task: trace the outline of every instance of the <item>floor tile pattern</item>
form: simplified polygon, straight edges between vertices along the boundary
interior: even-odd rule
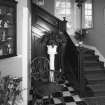
[[[52,94],[50,95],[52,96],[45,96],[41,98],[38,98],[36,102],[35,101],[34,105],[86,105],[86,103],[79,97],[78,92],[75,91],[68,81],[64,81],[66,82],[61,82],[58,84],[63,85],[63,89],[60,91],[56,92]],[[30,103],[29,105],[31,105]]]

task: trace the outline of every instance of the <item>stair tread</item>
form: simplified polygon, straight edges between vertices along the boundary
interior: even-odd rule
[[[98,71],[96,70],[100,71],[104,71],[105,69],[101,67],[84,67],[84,70],[87,71]]]
[[[92,89],[94,92],[98,92],[103,91],[105,92],[105,84],[98,84],[96,85],[88,85],[88,87]]]
[[[92,67],[90,66],[94,67],[92,66],[97,67],[104,67],[104,63],[102,62],[92,62],[94,63],[90,62],[92,63],[83,63],[83,66],[87,66],[90,67],[88,66]]]
[[[84,60],[98,60],[100,58],[97,56],[84,56]]]
[[[83,57],[83,65],[84,75],[87,81],[86,87],[90,89],[89,90],[87,94],[89,94],[93,96],[105,96],[105,70],[103,62],[99,61],[99,56],[97,55],[95,55],[95,51],[93,50],[88,49],[84,48],[86,49],[82,49]]]
[[[85,63],[100,63],[96,60],[84,60],[86,61],[82,61]]]
[[[105,73],[96,73],[92,74],[86,74],[85,76],[87,80],[105,80]]]
[[[84,54],[84,58],[86,59],[90,58],[97,59],[100,57],[96,55]]]

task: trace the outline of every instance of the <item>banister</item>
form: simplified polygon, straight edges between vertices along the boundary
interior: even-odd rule
[[[75,45],[67,33],[65,31],[65,35],[68,36],[68,41],[66,51],[67,49],[69,56],[69,60],[67,57],[69,64],[70,64],[72,69],[71,68],[71,72],[73,76],[75,79],[74,78],[73,83],[75,87],[75,89],[76,87],[79,92],[81,96],[84,96],[85,84],[86,83],[83,75],[83,55],[80,47],[76,47]]]

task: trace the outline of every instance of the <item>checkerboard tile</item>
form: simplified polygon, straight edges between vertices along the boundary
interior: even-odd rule
[[[68,96],[72,96],[72,94],[68,91],[64,91],[62,92],[63,96],[63,97]]]
[[[78,96],[80,95],[76,95],[72,96],[75,101],[78,102],[82,101],[82,99]]]
[[[48,97],[50,96],[45,96],[41,98],[41,99],[43,103],[42,105],[86,105],[86,103],[79,97],[78,92],[74,90],[74,89],[68,81],[67,80],[64,82],[63,83],[62,81],[58,83],[63,86],[63,89],[60,91],[56,92],[50,95],[52,96]]]

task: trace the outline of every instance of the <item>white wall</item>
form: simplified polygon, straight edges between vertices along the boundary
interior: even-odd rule
[[[31,17],[30,10],[31,12],[30,5],[30,0],[18,0],[17,7],[17,56],[9,58],[7,58],[0,60],[0,71],[2,75],[2,76],[9,75],[18,76],[22,76],[23,78],[22,84],[22,88],[26,89],[25,90],[23,93],[23,105],[27,105],[28,97],[28,90],[27,92],[28,86],[28,78],[29,74],[28,76],[30,70],[31,54]]]
[[[93,0],[93,17],[94,15],[93,20],[93,29],[91,29],[89,30],[89,34],[88,34],[86,39],[85,42],[87,45],[91,45],[96,47],[101,53],[105,58],[105,30],[104,17],[105,19],[104,14],[105,4],[105,0]]]
[[[20,0],[17,5],[17,56],[13,57],[0,60],[0,70],[2,74],[2,76],[9,75],[16,75],[21,76],[22,74],[22,7],[24,4],[24,2],[23,4]]]

